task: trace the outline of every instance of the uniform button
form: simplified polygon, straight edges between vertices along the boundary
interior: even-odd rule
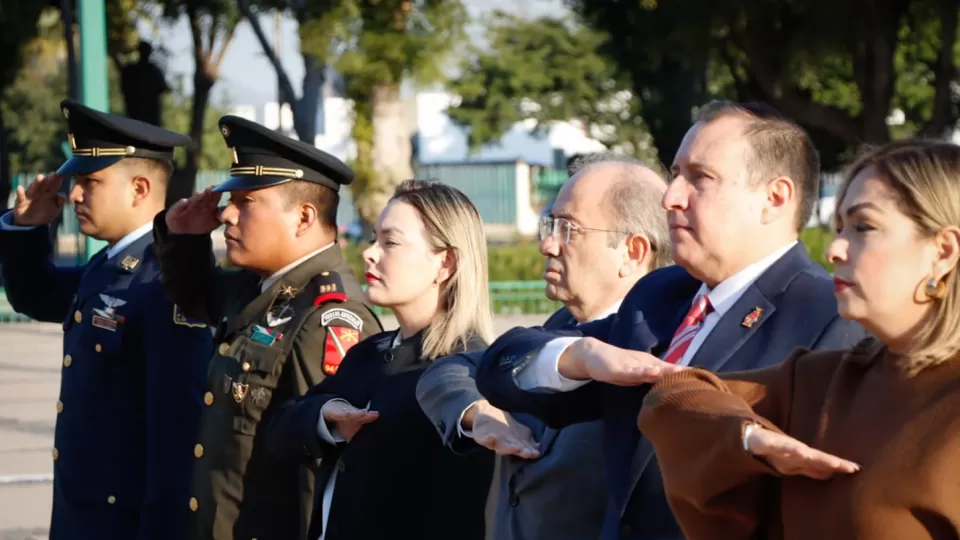
[[[72,364],[72,356],[68,354],[64,356],[64,358],[63,363],[64,367],[70,367]]]
[[[519,504],[519,498],[516,494],[512,494],[509,498],[509,502],[510,506],[515,507]]]
[[[78,323],[82,322],[83,317],[81,311],[77,310],[74,314],[74,319],[76,323]]]
[[[337,466],[339,473],[344,473],[346,468],[345,463],[344,463],[341,461],[339,461]]]
[[[109,495],[107,499],[108,504],[115,504],[116,500],[116,497],[112,495]]]
[[[196,444],[195,447],[194,453],[196,458],[200,459],[203,455],[204,451],[202,444]]]
[[[241,367],[244,372],[248,372],[251,368],[252,367],[250,363],[248,362],[244,362]]]
[[[204,403],[208,406],[212,405],[214,401],[214,395],[210,392],[209,391],[205,393],[204,398]]]
[[[198,509],[198,502],[196,498],[195,497],[191,497],[189,501],[189,506],[191,511],[196,512]]]
[[[56,409],[58,414],[63,412],[64,406],[62,402],[63,401],[58,401],[56,405]]]
[[[59,452],[57,448],[54,447],[52,450],[51,454],[54,461],[58,460],[59,456]]]
[[[95,350],[96,352],[100,352],[102,351],[102,347],[101,344],[96,344],[95,346]]]
[[[229,353],[230,347],[231,346],[227,343],[221,343],[219,346],[218,351],[220,355],[225,356]]]

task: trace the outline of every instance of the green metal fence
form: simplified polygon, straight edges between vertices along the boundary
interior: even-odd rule
[[[493,282],[489,283],[492,308],[494,315],[547,314],[554,312],[562,305],[558,302],[550,301],[544,297],[544,281],[512,281],[510,282]],[[14,311],[7,301],[5,290],[0,287],[0,323],[29,322],[29,318]],[[388,314],[389,310],[374,308],[378,315]]]

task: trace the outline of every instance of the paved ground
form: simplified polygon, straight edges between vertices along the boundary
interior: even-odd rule
[[[61,330],[59,325],[29,323],[25,324],[0,324],[0,540],[47,540],[51,499],[52,462],[50,456],[56,415],[55,404],[58,398],[61,363]],[[497,333],[515,326],[540,324],[545,316],[498,317],[495,322]],[[385,327],[395,328],[395,320],[384,320]]]

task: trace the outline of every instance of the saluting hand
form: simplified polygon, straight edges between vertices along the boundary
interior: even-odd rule
[[[780,473],[786,475],[801,475],[816,479],[826,480],[838,473],[851,474],[860,471],[859,465],[813,448],[791,437],[755,425],[746,437],[745,444],[751,454],[761,458]]]
[[[565,350],[560,357],[558,365],[561,374],[570,379],[599,381],[621,386],[632,386],[657,382],[662,375],[682,370],[684,367],[662,361],[657,357],[645,352],[622,349],[593,338],[584,338],[578,340]]]
[[[220,210],[218,205],[222,195],[211,191],[210,187],[186,199],[182,199],[176,203],[166,212],[166,223],[170,232],[176,234],[208,234],[220,226]]]
[[[321,413],[325,421],[329,425],[335,425],[342,437],[349,443],[363,426],[374,421],[379,417],[379,413],[375,411],[369,411],[365,409],[359,409],[348,403],[339,400],[327,402],[322,408]]]
[[[22,185],[17,187],[15,205],[13,211],[14,224],[20,226],[37,226],[49,224],[61,211],[66,201],[66,197],[59,192],[63,176],[54,173],[49,175],[37,175],[36,179],[25,190]]]
[[[534,459],[540,456],[537,443],[534,439],[531,430],[525,425],[516,420],[508,413],[493,406],[487,400],[481,400],[468,410],[464,417],[464,427],[471,427],[474,440],[479,444],[501,455],[514,455],[527,459]]]

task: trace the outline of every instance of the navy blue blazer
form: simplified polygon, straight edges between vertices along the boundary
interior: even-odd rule
[[[569,393],[544,390],[521,391],[515,376],[528,366],[547,342],[561,336],[590,336],[622,348],[647,352],[662,356],[702,284],[677,265],[655,271],[641,279],[627,295],[616,315],[566,331],[548,331],[542,328],[515,328],[504,334],[488,348],[477,370],[478,389],[492,404],[504,410],[531,413],[554,427],[601,418],[604,425],[602,441],[609,489],[608,505],[601,538],[683,539],[682,533],[668,506],[652,445],[638,432],[637,421],[641,403],[650,386],[623,387],[593,381]],[[838,349],[852,346],[865,335],[861,326],[838,317],[831,276],[808,257],[802,244],[798,243],[762,274],[720,320],[694,356],[690,365],[725,372],[753,369],[779,363],[795,348]],[[763,310],[754,324],[744,324],[744,319],[758,308]]]
[[[51,260],[52,247],[47,226],[24,231],[0,230],[0,260],[9,302],[16,311],[39,321],[62,323],[64,332],[62,372],[54,445],[54,492],[50,539],[161,540],[186,537],[188,512],[183,502],[189,495],[191,470],[207,362],[213,352],[210,329],[183,318],[163,293],[159,278],[159,264],[152,251],[152,234],[146,234],[108,260],[104,249],[82,267],[56,267]]]

